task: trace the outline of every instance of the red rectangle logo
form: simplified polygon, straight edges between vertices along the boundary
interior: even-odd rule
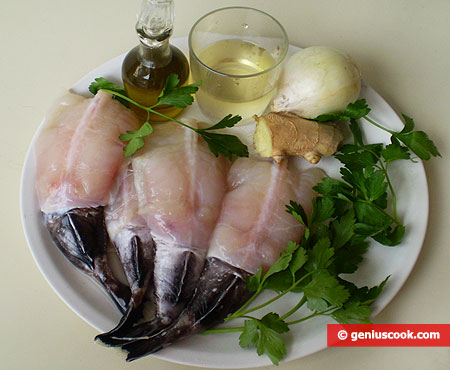
[[[327,324],[327,345],[330,347],[435,347],[433,346],[445,347],[450,346],[450,324]]]

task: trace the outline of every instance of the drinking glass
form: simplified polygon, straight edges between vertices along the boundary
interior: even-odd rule
[[[213,120],[218,120],[229,114],[241,116],[244,120],[255,114],[261,114],[271,101],[280,72],[282,63],[288,51],[288,37],[282,25],[270,15],[262,11],[246,7],[227,7],[210,12],[199,19],[193,26],[189,34],[189,54],[191,70],[193,81],[202,81],[196,99],[203,113]]]

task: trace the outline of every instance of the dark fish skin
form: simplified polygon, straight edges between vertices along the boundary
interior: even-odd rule
[[[122,317],[117,326],[108,332],[96,336],[95,340],[99,339],[104,343],[112,346],[115,342],[113,337],[122,335],[131,329],[134,324],[142,318],[143,301],[152,280],[154,260],[154,252],[155,248],[153,240],[150,236],[148,229],[142,228],[130,228],[122,231],[120,236],[116,240],[114,244],[122,264],[123,269],[131,288],[131,298],[127,310]]]
[[[123,339],[123,336],[127,335],[132,328],[134,323],[142,319],[142,312],[144,306],[141,304],[137,305],[133,304],[129,304],[128,308],[115,328],[107,332],[97,335],[93,340],[100,340],[104,344],[111,346],[118,346],[129,341]]]
[[[221,260],[213,257],[207,259],[201,276],[198,281],[196,290],[189,303],[175,321],[165,328],[149,335],[141,335],[133,340],[130,336],[126,336],[127,343],[122,345],[122,349],[128,352],[127,361],[131,361],[155,352],[170,345],[175,342],[199,333],[220,323],[230,314],[235,311],[250,298],[252,293],[247,289],[246,281],[250,274]]]
[[[114,245],[121,261],[123,269],[129,283],[132,295],[132,300],[135,305],[139,305],[143,299],[148,287],[153,274],[155,245],[147,228],[138,228],[134,227],[123,231],[126,235],[125,240],[115,241]]]
[[[118,308],[123,314],[126,310],[131,296],[130,288],[121,283],[114,275],[108,262],[107,255],[107,248],[109,244],[109,238],[106,229],[104,218],[104,206],[97,207],[76,208],[60,213],[43,213],[44,222],[53,240],[59,249],[71,263],[81,270],[101,283],[111,297]]]
[[[204,251],[193,251],[192,249],[178,248],[172,245],[168,246],[160,245],[156,252],[154,278],[154,302],[152,302],[156,307],[156,315],[152,320],[143,322],[136,324],[143,317],[138,312],[138,307],[135,313],[130,313],[128,318],[123,317],[118,326],[119,330],[113,330],[107,333],[99,335],[95,338],[100,340],[105,344],[109,346],[118,346],[123,344],[138,337],[147,336],[160,331],[172,323],[180,314],[191,299],[198,284],[204,265],[205,258]],[[125,325],[121,322],[125,320]]]
[[[133,326],[128,325],[128,323],[135,323],[142,319],[142,313],[143,305],[141,305],[132,310],[128,310],[123,317],[117,328],[109,332],[95,336],[95,340],[99,340],[104,344],[111,347],[117,347],[143,337],[161,330],[161,322],[159,319],[155,318],[149,321],[143,322],[137,325]],[[122,319],[126,323],[122,324]]]
[[[198,250],[194,248],[185,248],[181,246],[165,245],[157,242],[155,261],[154,280],[157,317],[162,323],[158,326],[161,328],[168,325],[175,320],[192,297],[203,269],[206,257],[204,250]]]

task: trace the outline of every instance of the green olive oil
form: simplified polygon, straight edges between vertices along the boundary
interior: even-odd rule
[[[184,54],[177,48],[168,42],[173,30],[173,0],[164,1],[150,0],[143,0],[136,27],[137,32],[141,43],[134,48],[126,55],[122,65],[122,77],[125,89],[129,97],[146,106],[154,105],[164,86],[168,76],[175,73],[180,79],[179,86],[188,83],[189,73],[189,64]],[[177,107],[162,105],[154,109],[160,113],[173,118],[183,110]],[[147,112],[133,104],[131,107],[144,122],[147,118]],[[166,119],[156,114],[151,114],[150,121],[165,121]]]

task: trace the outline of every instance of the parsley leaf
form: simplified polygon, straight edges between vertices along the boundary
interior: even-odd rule
[[[276,273],[287,269],[292,259],[292,255],[297,249],[299,247],[297,243],[292,242],[288,242],[285,251],[280,254],[280,258],[274,263],[266,273],[263,280],[265,280],[270,276]]]
[[[320,122],[334,122],[351,119],[358,119],[363,117],[367,115],[370,111],[370,109],[367,104],[365,99],[360,99],[353,103],[349,103],[344,112],[338,112],[330,114],[324,114],[320,115],[313,120]]]
[[[332,312],[331,316],[338,322],[342,324],[372,324],[369,318],[371,314],[371,310],[369,306],[356,301],[357,302],[350,302],[343,307],[333,312]]]
[[[287,324],[282,320],[278,314],[272,312],[267,314],[260,320],[262,324],[281,334],[289,331],[289,328]]]
[[[346,117],[350,118],[351,119],[358,119],[363,117],[367,115],[371,110],[368,106],[366,100],[364,99],[360,99],[353,103],[349,103],[344,113]]]
[[[286,350],[284,342],[279,335],[290,330],[288,326],[276,313],[269,313],[260,320],[254,319],[245,320],[244,325],[244,329],[239,338],[239,343],[242,348],[256,347],[258,356],[265,354],[271,359],[273,364],[278,365],[280,360],[286,355]]]
[[[305,265],[308,260],[307,251],[296,243],[292,242],[289,242],[285,252],[280,255],[280,259],[277,261],[275,270],[269,270],[262,281],[261,288],[273,290],[279,292],[285,291],[294,287],[296,278],[296,273]]]
[[[287,269],[292,258],[294,251],[298,248],[298,244],[293,242],[288,242],[288,244],[285,251],[281,253],[279,258],[270,268],[265,274],[263,279],[262,280],[262,284],[266,280],[272,275],[283,270]]]
[[[349,126],[354,138],[355,145],[363,146],[364,145],[363,142],[362,133],[360,128],[359,125],[356,120],[352,118],[351,120],[350,118],[350,124]]]
[[[258,325],[258,320],[254,319],[249,319],[251,320],[245,320],[244,325],[244,329],[241,334],[239,338],[239,343],[242,348],[248,348],[253,346],[257,342],[259,338]]]
[[[433,156],[441,156],[435,144],[431,141],[426,133],[422,131],[414,131],[407,133],[393,133],[393,136],[402,142],[413,152],[422,160],[429,160]]]
[[[387,229],[386,229],[372,236],[374,240],[375,240],[384,245],[390,246],[394,246],[399,245],[405,233],[405,227],[401,224],[398,225],[395,225],[393,229],[390,225]]]
[[[250,276],[247,280],[247,287],[249,291],[253,292],[257,291],[260,286],[261,286],[262,278],[262,267],[260,266],[258,270],[254,275]]]
[[[350,295],[346,288],[339,284],[338,280],[325,270],[321,270],[314,274],[312,280],[306,285],[302,289],[307,299],[307,307],[313,311],[322,311],[327,309],[331,305],[341,307]]]
[[[172,74],[168,76],[166,81],[165,86],[162,91],[158,98],[157,104],[151,107],[154,108],[162,104],[170,105],[181,108],[185,108],[193,103],[194,99],[192,95],[198,91],[198,87],[202,84],[200,81],[192,84],[178,87],[179,79],[176,74]]]
[[[334,203],[331,198],[325,197],[320,197],[318,198],[314,198],[313,203],[313,211],[309,223],[311,228],[315,225],[319,224],[331,218],[334,213]]]
[[[307,216],[302,206],[294,201],[290,201],[290,205],[286,205],[286,211],[294,216],[299,222],[305,226],[309,227],[308,217]]]
[[[368,242],[364,241],[364,237],[358,236],[360,235],[355,235],[346,243],[340,249],[336,251],[332,267],[334,274],[348,273],[349,274],[354,273],[363,259],[363,256],[366,252],[368,248]]]
[[[194,129],[206,142],[211,152],[217,157],[220,153],[231,161],[233,155],[240,157],[248,157],[249,154],[247,146],[242,143],[236,136],[209,132],[209,130],[215,130],[225,128],[230,128],[236,125],[241,120],[241,116],[233,116],[229,114],[216,124],[206,128],[200,129]]]
[[[200,131],[213,130],[214,130],[233,127],[242,119],[240,115],[233,116],[229,114],[216,124],[207,128],[205,128]]]
[[[386,146],[381,152],[382,157],[383,157],[387,164],[393,161],[398,160],[406,159],[410,159],[410,154],[407,148],[400,145],[396,142],[394,142],[391,144]]]
[[[334,156],[349,169],[354,170],[358,170],[363,169],[370,166],[374,166],[378,161],[378,154],[382,148],[381,144],[372,145],[368,146],[356,146],[347,144],[341,147],[338,154]]]
[[[207,144],[210,150],[216,157],[220,154],[227,158],[231,161],[233,155],[240,157],[248,157],[249,154],[247,146],[240,141],[238,137],[232,135],[207,132],[204,130],[200,130],[196,129],[197,133],[200,134]]]
[[[356,221],[353,209],[350,209],[342,216],[338,219],[334,220],[330,225],[330,229],[333,231],[334,235],[332,242],[332,246],[336,251],[343,246],[353,237],[354,233],[353,229]]]
[[[414,129],[415,125],[414,120],[410,117],[402,113],[402,117],[404,121],[405,125],[401,132],[402,133],[406,133],[410,132]]]
[[[365,178],[364,183],[365,187],[367,190],[367,200],[371,201],[375,201],[385,194],[387,190],[387,185],[385,176],[384,172],[380,170],[377,170]]]
[[[94,82],[91,83],[88,88],[90,92],[94,95],[100,90],[103,89],[107,90],[110,92],[115,92],[126,96],[126,92],[125,89],[120,87],[104,78],[105,77],[98,77],[100,78],[95,78]],[[129,102],[126,100],[118,96],[114,95],[113,94],[113,98],[118,100],[120,102],[126,107],[129,108]]]
[[[118,86],[112,82],[109,81],[103,77],[98,77],[100,78],[95,78],[94,82],[91,83],[88,88],[90,92],[94,95],[101,89],[105,89],[117,92],[122,94],[126,94],[125,89]]]
[[[338,113],[324,114],[320,115],[314,119],[315,121],[320,122],[336,122],[343,121],[349,118],[343,113],[345,112],[336,112]]]
[[[119,136],[119,139],[123,141],[128,142],[124,149],[124,156],[129,157],[135,153],[136,151],[144,146],[144,137],[150,135],[153,131],[153,129],[149,122],[145,122],[138,130],[134,131],[127,131],[126,133]]]
[[[342,181],[330,178],[325,178],[321,180],[323,181],[312,188],[320,194],[326,197],[330,197],[344,199],[348,200],[352,193],[352,189],[349,185]]]
[[[292,257],[291,261],[289,265],[289,268],[292,274],[294,274],[302,268],[308,260],[307,251],[303,248],[298,248],[294,253]]]
[[[334,202],[331,198],[321,197],[313,200],[313,210],[311,215],[307,216],[302,206],[294,201],[290,201],[290,205],[286,205],[286,211],[294,216],[299,222],[305,226],[305,233],[304,238],[309,239],[311,229],[324,222],[331,218],[335,211],[334,206]]]
[[[344,286],[350,292],[350,297],[348,302],[352,302],[357,301],[362,303],[360,304],[371,305],[381,293],[384,287],[391,276],[387,276],[378,286],[370,287],[372,288],[364,287],[359,288],[351,282],[341,279],[339,279],[340,284]]]
[[[273,275],[266,279],[264,285],[260,287],[265,290],[272,290],[276,292],[283,292],[287,291],[291,289],[294,283],[293,275],[289,268],[288,270],[283,270]]]
[[[305,268],[309,271],[324,269],[328,267],[332,262],[332,258],[334,255],[334,249],[330,247],[331,243],[329,238],[321,238],[313,247],[309,254],[308,264]]]
[[[167,78],[165,84],[165,85],[158,98],[161,98],[170,94],[178,85],[180,81],[178,75],[176,74],[170,74]]]
[[[355,213],[359,222],[368,225],[377,226],[383,228],[390,223],[390,218],[387,214],[371,203],[358,200],[355,202],[354,207]]]
[[[293,273],[300,269],[306,261],[306,252],[300,248],[298,244],[293,242],[288,242],[287,246],[284,252],[281,253],[278,259],[263,276],[261,266],[256,273],[247,279],[247,286],[250,291],[261,291],[264,289],[271,289],[277,291],[281,291],[289,288],[293,282]]]

